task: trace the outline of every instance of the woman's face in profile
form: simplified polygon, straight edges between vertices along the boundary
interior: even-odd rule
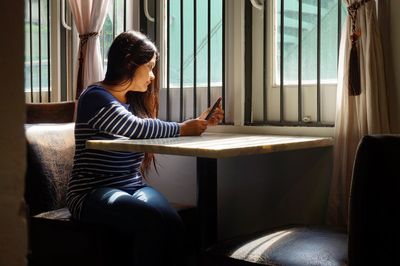
[[[153,58],[148,62],[138,67],[134,74],[131,85],[129,89],[131,91],[143,92],[147,91],[148,87],[152,81],[155,77],[153,73],[153,68],[155,67],[156,61],[156,55],[154,54]]]

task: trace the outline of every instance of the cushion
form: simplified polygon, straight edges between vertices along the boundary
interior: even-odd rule
[[[74,132],[74,123],[67,123],[65,124],[29,124],[25,125],[25,129],[27,144],[27,163],[26,186],[25,196],[29,207],[30,215],[34,215],[39,213],[64,207],[68,180],[71,174],[72,169],[75,145]]]

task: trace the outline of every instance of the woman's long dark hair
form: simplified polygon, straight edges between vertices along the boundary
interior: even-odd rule
[[[129,84],[132,80],[134,74],[138,67],[149,62],[155,55],[158,57],[158,51],[155,45],[142,33],[134,31],[128,31],[120,34],[115,38],[109,49],[108,56],[107,70],[103,84],[110,85]],[[156,118],[158,114],[159,104],[159,94],[158,79],[156,78],[146,92],[134,92],[130,91],[126,95],[127,102],[130,106],[130,111],[135,115],[142,118]],[[152,162],[155,166],[154,154],[150,153],[145,153],[144,159],[141,165],[141,170],[142,174],[146,179],[146,174]],[[157,73],[153,74],[157,77]]]

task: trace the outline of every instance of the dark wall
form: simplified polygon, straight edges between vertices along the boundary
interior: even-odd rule
[[[0,45],[0,76],[1,84],[0,111],[1,115],[0,146],[0,211],[1,215],[0,222],[0,265],[14,266],[15,265],[26,265],[26,225],[23,201],[24,178],[25,166],[25,146],[23,126],[25,118],[24,91],[24,1],[20,0],[18,1],[0,1],[0,9],[2,13],[0,17],[0,34],[1,38]]]

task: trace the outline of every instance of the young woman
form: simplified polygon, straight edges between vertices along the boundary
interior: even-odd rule
[[[134,265],[183,265],[181,258],[184,254],[182,250],[183,242],[183,226],[179,216],[160,193],[143,181],[143,176],[153,158],[151,154],[128,152],[103,151],[85,148],[85,141],[95,139],[139,138],[163,138],[202,134],[208,125],[215,125],[222,119],[223,115],[220,105],[210,120],[204,120],[207,110],[198,118],[179,123],[162,121],[155,118],[158,108],[158,92],[147,89],[155,77],[152,70],[156,64],[158,53],[154,44],[140,32],[130,31],[121,34],[114,40],[109,50],[107,72],[104,80],[87,88],[79,98],[75,131],[76,147],[73,171],[68,185],[67,204],[74,218],[86,222],[101,223],[116,229],[124,235],[126,240],[133,242],[134,249],[131,254],[126,254]]]

